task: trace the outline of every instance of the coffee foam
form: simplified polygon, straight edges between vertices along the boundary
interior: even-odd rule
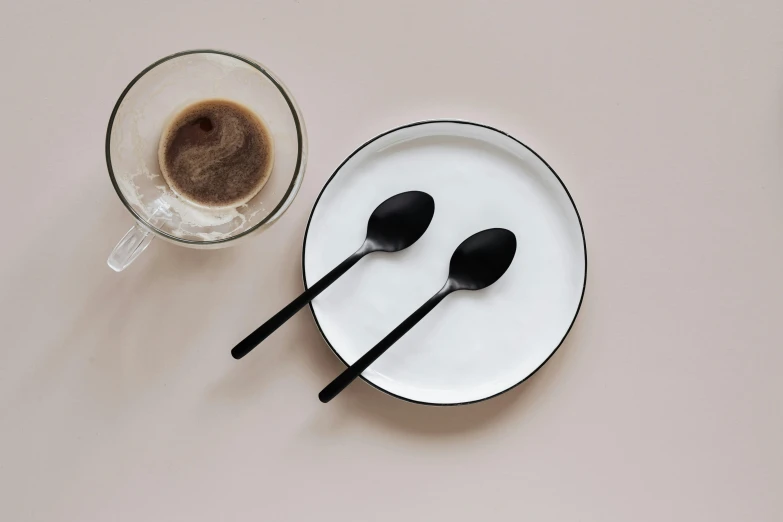
[[[193,204],[201,207],[215,209],[230,209],[246,203],[258,193],[267,181],[273,167],[274,151],[271,135],[261,119],[244,106],[228,100],[212,99],[198,102],[187,107],[172,118],[163,131],[158,150],[159,165],[164,178],[172,190]]]

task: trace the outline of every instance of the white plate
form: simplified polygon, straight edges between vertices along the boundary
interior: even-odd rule
[[[465,238],[485,228],[502,227],[513,231],[518,241],[516,256],[507,273],[494,286],[480,292],[458,292],[450,296],[363,373],[363,378],[383,391],[409,401],[440,405],[469,403],[492,397],[519,384],[544,364],[562,342],[579,311],[586,280],[586,250],[581,222],[572,200],[561,180],[540,156],[512,137],[490,127],[462,121],[429,121],[410,124],[385,133],[360,146],[333,174],[316,201],[305,233],[303,263],[305,286],[316,281],[363,244],[369,215],[383,200],[402,191],[421,190],[433,195],[436,213],[428,230],[417,243],[403,252],[370,254],[310,304],[324,339],[342,361],[350,365],[444,285],[452,252]]]

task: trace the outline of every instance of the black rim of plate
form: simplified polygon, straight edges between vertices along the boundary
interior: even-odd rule
[[[561,339],[544,361],[535,369],[515,384],[501,391],[489,396],[470,401],[455,403],[434,403],[412,399],[395,394],[373,383],[362,375],[359,375],[364,382],[386,394],[410,403],[432,406],[455,406],[471,404],[485,401],[503,394],[515,388],[537,373],[552,357],[560,347],[570,332],[580,311],[585,295],[587,275],[587,252],[585,235],[581,217],[577,207],[570,193],[560,177],[548,163],[534,150],[509,134],[491,126],[463,120],[440,119],[419,121],[400,126],[384,132],[367,141],[351,153],[337,168],[320,191],[309,216],[304,236],[302,251],[302,268],[303,280],[305,288],[309,288],[305,269],[305,255],[309,231],[315,210],[326,189],[344,166],[358,153],[372,143],[388,135],[401,130],[419,126],[445,123],[471,126],[486,129],[501,134],[527,149],[541,161],[555,177],[565,191],[577,216],[581,234],[585,267],[582,289],[578,305],[569,326]],[[340,361],[348,367],[348,364],[335,349],[325,334],[318,320],[311,301],[309,307],[317,327],[326,344]]]

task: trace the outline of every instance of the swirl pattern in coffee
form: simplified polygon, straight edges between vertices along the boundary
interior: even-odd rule
[[[239,206],[253,198],[261,189],[269,178],[273,166],[274,152],[272,137],[263,121],[248,108],[235,102],[222,99],[208,99],[189,105],[173,117],[163,131],[158,152],[159,163],[164,179],[175,192],[196,205],[213,208],[227,208]]]

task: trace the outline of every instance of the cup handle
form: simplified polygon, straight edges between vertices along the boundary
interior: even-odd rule
[[[125,235],[114,248],[107,261],[108,266],[113,270],[117,272],[121,272],[131,264],[147,247],[155,236],[152,233],[144,228],[137,222]]]

